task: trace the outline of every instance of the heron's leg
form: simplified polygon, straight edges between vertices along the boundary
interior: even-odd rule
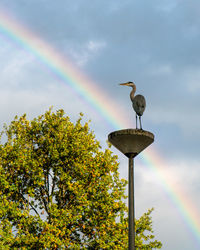
[[[137,128],[137,113],[136,115],[136,130]]]
[[[139,116],[140,126],[141,131],[142,130],[141,117],[142,116]]]

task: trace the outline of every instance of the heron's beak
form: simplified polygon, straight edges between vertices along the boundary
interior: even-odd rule
[[[125,86],[129,85],[126,83],[120,83],[119,85]]]

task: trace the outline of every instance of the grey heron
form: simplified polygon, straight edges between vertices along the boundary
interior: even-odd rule
[[[133,108],[136,113],[136,130],[137,128],[137,116],[139,117],[140,127],[141,130],[142,128],[141,120],[141,116],[142,116],[146,106],[146,102],[144,96],[140,95],[140,94],[135,96],[136,89],[136,85],[132,82],[128,81],[130,82],[124,83],[120,83],[120,85],[127,86],[133,87],[132,88],[132,90],[130,94],[130,100],[131,98]]]

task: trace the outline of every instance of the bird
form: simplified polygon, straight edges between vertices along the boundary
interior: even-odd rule
[[[131,81],[124,83],[120,83],[120,85],[132,87],[132,90],[130,94],[130,100],[131,98],[133,108],[136,114],[136,129],[138,129],[137,124],[137,119],[139,116],[140,128],[142,130],[141,116],[142,116],[145,110],[146,106],[146,101],[144,97],[144,96],[139,94],[135,96],[136,89],[136,85],[132,82]]]

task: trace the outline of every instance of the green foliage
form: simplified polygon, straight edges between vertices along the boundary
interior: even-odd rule
[[[128,240],[127,226],[127,208],[124,201],[126,197],[124,193],[127,181],[119,178],[117,157],[108,149],[102,151],[98,141],[90,130],[87,122],[82,126],[81,121],[82,113],[75,125],[70,121],[69,117],[65,116],[64,111],[60,110],[54,113],[51,109],[31,122],[27,120],[26,115],[14,119],[9,126],[5,126],[1,136],[1,141],[6,141],[0,145],[0,249],[126,249]],[[150,215],[151,209],[136,222],[136,246],[141,249],[160,248],[162,243],[151,240],[155,237],[152,234],[145,236],[145,232],[152,232],[152,228]]]

